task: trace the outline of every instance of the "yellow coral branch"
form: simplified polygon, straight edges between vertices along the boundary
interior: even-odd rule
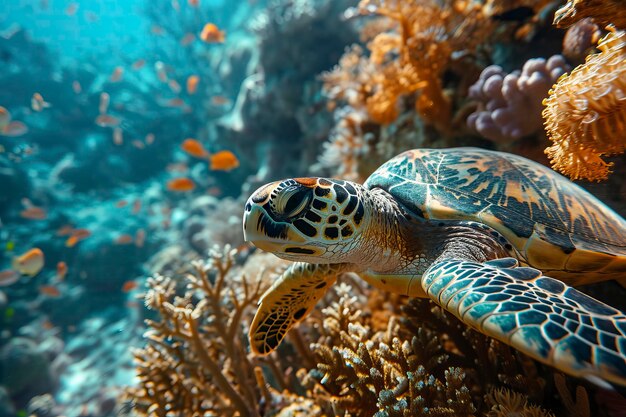
[[[543,112],[547,134],[553,145],[545,150],[553,164],[553,168],[575,179],[602,180],[607,178],[611,165],[603,160],[602,156],[622,153],[626,148],[626,139],[624,135],[626,131],[626,32],[610,28],[611,32],[597,45],[601,52],[587,57],[586,62],[573,70],[571,74],[562,76],[550,91],[550,96],[544,100],[545,108]]]

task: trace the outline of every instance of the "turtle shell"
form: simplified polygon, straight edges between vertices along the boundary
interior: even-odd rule
[[[501,233],[513,247],[521,262],[545,271],[553,271],[551,275],[574,285],[622,277],[626,271],[626,221],[585,190],[545,166],[516,155],[474,148],[454,148],[450,149],[423,149],[407,151],[386,162],[369,177],[365,184],[366,189],[381,188],[389,193],[408,210],[426,219],[437,220],[469,220],[485,224]]]

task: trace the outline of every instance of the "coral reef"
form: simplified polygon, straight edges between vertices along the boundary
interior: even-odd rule
[[[626,144],[623,138],[623,132],[626,127],[626,61],[626,33],[612,28],[610,33],[598,43],[599,53],[589,56],[585,63],[574,69],[569,75],[561,77],[550,91],[550,96],[544,102],[545,108],[543,113],[547,135],[554,144],[546,149],[554,168],[574,179],[585,179],[593,181],[607,179],[612,164],[604,161],[601,156],[618,154],[624,151]]]
[[[271,283],[273,274],[281,271],[286,263],[266,254],[253,254],[242,267],[237,265],[237,252],[227,247],[213,250],[207,262],[195,262],[185,281],[161,276],[150,278],[145,299],[147,305],[156,315],[147,322],[146,346],[135,351],[139,385],[127,389],[125,397],[134,403],[134,412],[141,416],[174,414],[195,415],[287,416],[292,415],[323,416],[506,416],[510,415],[549,416],[562,407],[556,398],[559,394],[567,410],[580,409],[584,416],[585,401],[592,401],[583,387],[577,387],[575,401],[571,396],[566,377],[556,376],[548,369],[508,347],[472,330],[427,300],[405,298],[373,290],[353,274],[344,274],[314,312],[297,328],[292,330],[278,352],[267,357],[254,357],[249,354],[245,335],[258,298]]]
[[[348,20],[357,20],[356,16],[371,16],[360,27],[361,37],[366,46],[354,45],[347,49],[336,67],[323,75],[325,95],[329,101],[329,109],[334,110],[335,124],[315,167],[317,171],[324,169],[334,175],[353,180],[363,180],[381,163],[402,149],[424,146],[443,146],[458,126],[455,113],[461,107],[460,102],[468,86],[474,81],[481,68],[475,64],[476,57],[484,55],[482,47],[494,26],[493,21],[486,16],[477,2],[447,1],[399,1],[383,2],[362,0],[357,9],[350,9],[344,14]],[[435,131],[429,135],[423,133],[428,129]]]
[[[134,400],[136,410],[142,415],[163,415],[169,411],[191,416],[200,416],[210,411],[225,415],[258,415],[250,411],[257,408],[261,399],[261,391],[255,388],[256,369],[247,357],[246,349],[240,336],[242,322],[249,317],[249,309],[268,286],[263,280],[240,276],[238,284],[230,281],[235,277],[228,275],[233,264],[233,252],[226,248],[223,252],[212,252],[208,264],[194,263],[195,275],[187,275],[188,287],[182,296],[176,296],[176,281],[160,276],[149,279],[145,302],[147,307],[158,312],[158,319],[147,321],[152,330],[147,333],[148,345],[134,353],[138,366],[139,387],[128,392]]]
[[[428,122],[445,131],[451,117],[451,102],[445,93],[442,77],[445,71],[451,70],[467,56],[475,53],[480,44],[484,41],[492,26],[489,20],[484,17],[480,7],[472,2],[443,1],[424,1],[419,3],[399,1],[384,2],[363,0],[359,5],[360,13],[378,16],[389,20],[388,27],[384,32],[376,34],[367,45],[371,55],[356,62],[354,58],[350,59],[351,63],[345,70],[352,73],[355,63],[364,67],[357,82],[360,90],[366,94],[364,101],[369,115],[375,123],[388,124],[397,118],[402,108],[398,101],[403,96],[419,92],[415,100],[415,109]],[[338,84],[337,80],[349,80],[353,77],[334,75],[326,78],[328,84]],[[349,82],[346,86],[334,85],[328,90],[346,90],[354,88]],[[349,94],[345,91],[340,94],[333,93],[331,99]]]
[[[468,126],[476,131],[486,138],[498,143],[507,143],[536,133],[541,130],[543,123],[541,115],[543,110],[542,101],[549,89],[559,77],[568,71],[569,67],[562,56],[556,55],[546,59],[541,58],[531,59],[525,63],[521,71],[515,71],[509,74],[505,73],[500,66],[489,66],[484,69],[476,83],[469,88],[469,98],[479,102],[479,108],[467,118]]]

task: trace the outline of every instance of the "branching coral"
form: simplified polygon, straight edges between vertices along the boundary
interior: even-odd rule
[[[339,298],[323,309],[320,341],[311,345],[317,364],[316,368],[299,374],[303,384],[319,406],[329,414],[359,416],[472,416],[488,410],[493,404],[485,403],[483,396],[491,387],[499,387],[503,384],[538,401],[543,399],[545,384],[532,364],[506,346],[468,329],[461,323],[427,300],[412,300],[408,302],[375,292],[367,294],[367,305],[362,296],[354,296],[358,283],[350,285],[342,284],[335,289]],[[380,313],[385,310],[388,314],[384,327],[380,326],[382,318],[369,314],[368,306]]]
[[[454,62],[475,51],[488,34],[491,27],[490,21],[486,19],[477,3],[448,0],[443,1],[425,0],[417,2],[400,0],[390,1],[362,0],[359,6],[362,13],[379,16],[390,23],[385,25],[375,24],[376,29],[384,28],[388,30],[375,35],[368,44],[369,57],[351,58],[349,63],[345,61],[329,76],[325,77],[326,87],[331,99],[342,98],[337,90],[353,90],[357,84],[356,95],[362,97],[371,119],[379,124],[387,124],[396,119],[401,109],[399,98],[420,91],[415,103],[415,108],[426,121],[444,130],[451,116],[451,104],[443,89],[443,73],[451,68]],[[356,83],[348,81],[356,75]],[[349,53],[354,57],[354,49]],[[339,76],[342,72],[347,75]]]
[[[600,53],[589,56],[585,63],[574,69],[569,75],[561,77],[550,91],[550,97],[544,101],[545,108],[543,112],[547,134],[554,144],[546,150],[554,168],[574,179],[602,180],[607,178],[611,164],[604,161],[601,156],[622,153],[626,147],[623,133],[626,129],[626,32],[612,29],[610,33],[599,42]]]
[[[479,102],[479,109],[470,115],[467,120],[468,125],[486,138],[498,143],[506,143],[535,133],[541,129],[542,125],[541,113],[542,109],[542,100],[547,94],[551,85],[570,68],[561,55],[555,55],[548,59],[538,58],[528,60],[524,65],[521,72],[517,71],[507,74],[498,66],[493,65],[484,69],[478,80],[469,90],[469,97]]]
[[[311,390],[325,409],[344,414],[359,416],[470,416],[476,411],[470,391],[465,382],[465,374],[462,369],[452,367],[444,371],[443,378],[436,377],[426,369],[441,363],[444,357],[441,347],[432,339],[426,340],[424,332],[404,340],[396,336],[399,332],[399,323],[393,319],[389,321],[386,330],[374,332],[368,324],[363,325],[362,311],[356,308],[357,298],[351,295],[354,291],[350,286],[343,284],[336,289],[341,298],[324,310],[323,335],[321,341],[312,345],[318,365],[305,376],[301,375],[305,386]],[[327,339],[335,342],[331,344],[326,343]]]
[[[554,24],[558,27],[567,27],[584,18],[589,17],[593,18],[594,22],[603,26],[608,24],[612,24],[621,29],[626,28],[626,9],[623,0],[569,0],[566,4],[555,13]]]
[[[194,263],[195,273],[187,276],[187,289],[181,297],[176,295],[176,281],[162,276],[151,278],[148,283],[149,288],[145,300],[147,307],[158,312],[159,319],[146,321],[151,330],[144,335],[148,341],[147,347],[135,351],[139,383],[139,387],[130,389],[128,395],[135,401],[135,409],[140,415],[163,416],[173,413],[189,416],[203,416],[208,414],[251,416],[259,415],[259,405],[264,392],[260,389],[265,383],[256,384],[262,376],[248,358],[241,334],[241,323],[249,320],[249,307],[253,306],[268,285],[259,274],[255,279],[249,279],[244,276],[230,276],[234,253],[227,248],[222,252],[213,252],[207,265],[198,262]]]
[[[450,133],[455,89],[449,89],[453,85],[469,85],[475,74],[467,69],[468,58],[475,55],[493,27],[493,22],[482,14],[482,5],[475,1],[435,0],[408,1],[404,0],[384,1],[362,0],[358,9],[361,15],[372,15],[377,17],[365,23],[361,30],[363,42],[367,42],[367,49],[355,45],[345,52],[337,67],[323,76],[325,93],[333,110],[339,105],[344,106],[335,112],[336,123],[324,153],[320,160],[320,165],[336,169],[332,174],[346,178],[363,180],[382,162],[406,147],[433,146],[422,142],[423,125],[434,126],[439,133]],[[405,122],[415,134],[410,137],[410,144],[402,140],[404,146],[395,146],[400,135],[395,131],[383,140],[384,130],[390,128],[392,122],[398,126]],[[390,138],[393,148],[387,153],[389,146],[381,143]],[[413,107],[417,112],[405,112]],[[457,90],[465,91],[466,86]]]
[[[235,264],[236,252],[227,248],[211,253],[208,263],[193,263],[194,274],[188,274],[186,288],[172,279],[159,276],[150,279],[145,304],[155,312],[156,318],[148,321],[147,346],[136,351],[138,386],[127,390],[127,397],[133,400],[136,414],[140,416],[316,416],[374,417],[512,415],[549,416],[548,412],[527,403],[543,404],[552,401],[555,388],[545,383],[546,368],[537,368],[534,362],[505,345],[472,330],[428,300],[411,300],[371,289],[354,274],[345,274],[322,302],[326,307],[317,309],[297,328],[292,331],[277,353],[261,358],[250,356],[246,336],[254,304],[270,283],[263,271],[278,272],[283,262],[268,254],[252,254],[242,268]],[[583,407],[587,394],[579,387],[575,403],[565,387],[563,404]],[[505,387],[511,391],[493,391]]]
[[[367,45],[371,52],[369,61],[377,67],[370,82],[370,95],[366,100],[366,106],[373,120],[382,124],[392,122],[398,115],[398,98],[420,91],[414,107],[424,119],[444,130],[451,118],[451,105],[444,91],[442,78],[444,71],[449,69],[453,61],[466,54],[473,53],[489,32],[491,25],[482,13],[481,7],[477,3],[451,0],[441,1],[428,0],[417,2],[397,0],[393,1],[363,0],[359,7],[366,13],[382,16],[396,23],[396,31],[380,33]]]

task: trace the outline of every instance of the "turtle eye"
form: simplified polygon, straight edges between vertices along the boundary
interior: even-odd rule
[[[295,188],[285,190],[280,194],[275,206],[276,211],[283,216],[288,217],[293,217],[301,213],[309,204],[312,198],[312,191],[306,187],[293,187]]]

